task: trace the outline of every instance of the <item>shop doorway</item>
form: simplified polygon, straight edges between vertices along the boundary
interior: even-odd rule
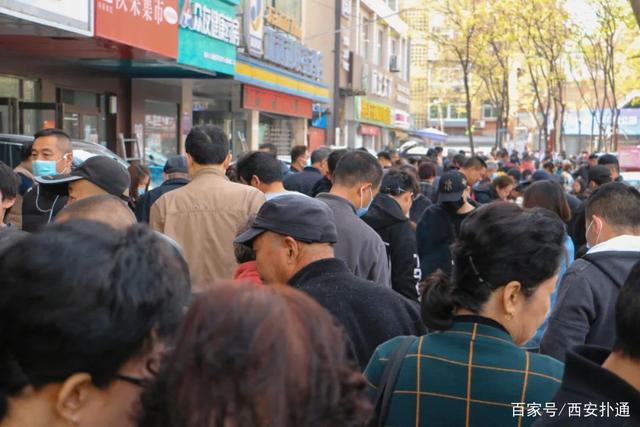
[[[100,131],[101,113],[99,107],[85,107],[66,104],[62,104],[63,130],[69,134],[71,138],[96,143],[100,143]]]

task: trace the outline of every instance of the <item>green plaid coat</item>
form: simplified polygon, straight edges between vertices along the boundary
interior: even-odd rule
[[[402,427],[415,426],[439,426],[448,427],[467,426],[490,427],[525,426],[533,424],[535,417],[514,417],[513,402],[540,403],[550,402],[560,385],[564,367],[562,363],[547,356],[526,352],[514,344],[509,334],[497,322],[477,316],[459,316],[450,330],[426,335],[415,339],[404,359],[391,400],[387,419],[385,425]],[[374,395],[387,362],[402,338],[395,338],[379,346],[372,357],[364,374],[367,381],[370,395]]]

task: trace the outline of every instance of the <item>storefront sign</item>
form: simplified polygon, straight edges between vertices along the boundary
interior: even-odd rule
[[[276,10],[273,6],[268,6],[266,10],[266,14],[265,21],[272,26],[281,30],[288,34],[292,35],[300,40],[302,37],[302,32],[300,27],[292,18],[285,14]]]
[[[316,80],[322,80],[322,54],[318,51],[306,47],[288,35],[277,29],[265,26],[264,33],[264,59],[275,64]]]
[[[96,36],[111,40],[141,49],[153,52],[175,59],[178,55],[178,0],[96,0]]]
[[[372,102],[363,97],[355,97],[356,107],[355,121],[369,122],[386,126],[389,126],[393,124],[392,110],[390,106]]]
[[[94,32],[93,23],[94,23],[93,0],[0,0],[0,14],[3,14],[78,34],[89,36],[93,36]]]
[[[392,86],[392,81],[390,77],[374,69],[371,72],[370,84],[371,82],[370,91],[370,95],[377,96],[383,98],[391,98]]]
[[[409,105],[410,103],[410,87],[402,83],[398,82],[396,85],[396,102],[405,105]]]
[[[243,108],[251,110],[255,110],[274,113],[294,117],[298,117],[312,119],[312,101],[308,99],[303,98],[280,93],[267,90],[248,85],[243,85]]]
[[[351,18],[352,4],[352,0],[341,0],[342,2],[342,16],[348,20],[352,19]]]
[[[248,0],[245,10],[244,18],[245,32],[245,37],[249,54],[255,56],[262,56],[263,52],[264,23],[265,7],[265,0]]]
[[[211,71],[233,75],[235,70],[236,50],[240,37],[239,24],[235,16],[235,2],[230,2],[219,0],[181,0],[178,62],[187,65]]]
[[[376,136],[380,135],[381,131],[379,127],[370,125],[366,125],[362,124],[364,125],[360,125],[360,134],[363,135],[372,136]]]
[[[402,110],[395,110],[394,113],[394,126],[401,129],[410,129],[411,126],[410,121],[410,114]]]

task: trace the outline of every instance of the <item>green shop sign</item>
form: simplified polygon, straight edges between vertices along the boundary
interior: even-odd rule
[[[179,46],[178,63],[210,71],[231,75],[235,74],[236,50],[240,40],[240,27],[236,15],[236,6],[240,0],[180,0],[179,39]]]

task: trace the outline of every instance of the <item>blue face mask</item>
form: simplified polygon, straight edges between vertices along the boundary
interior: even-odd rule
[[[32,169],[33,175],[38,177],[43,176],[57,175],[57,162],[52,160],[48,161],[37,160],[32,162]]]
[[[373,200],[373,196],[371,187],[369,187],[370,193],[371,193],[371,197],[370,201],[366,207],[360,206],[357,210],[357,214],[359,217],[363,217],[368,211],[371,205]],[[361,189],[361,199],[363,202],[364,198],[364,193]]]
[[[146,187],[139,187],[138,190],[138,194],[140,197],[144,195],[146,192]]]

